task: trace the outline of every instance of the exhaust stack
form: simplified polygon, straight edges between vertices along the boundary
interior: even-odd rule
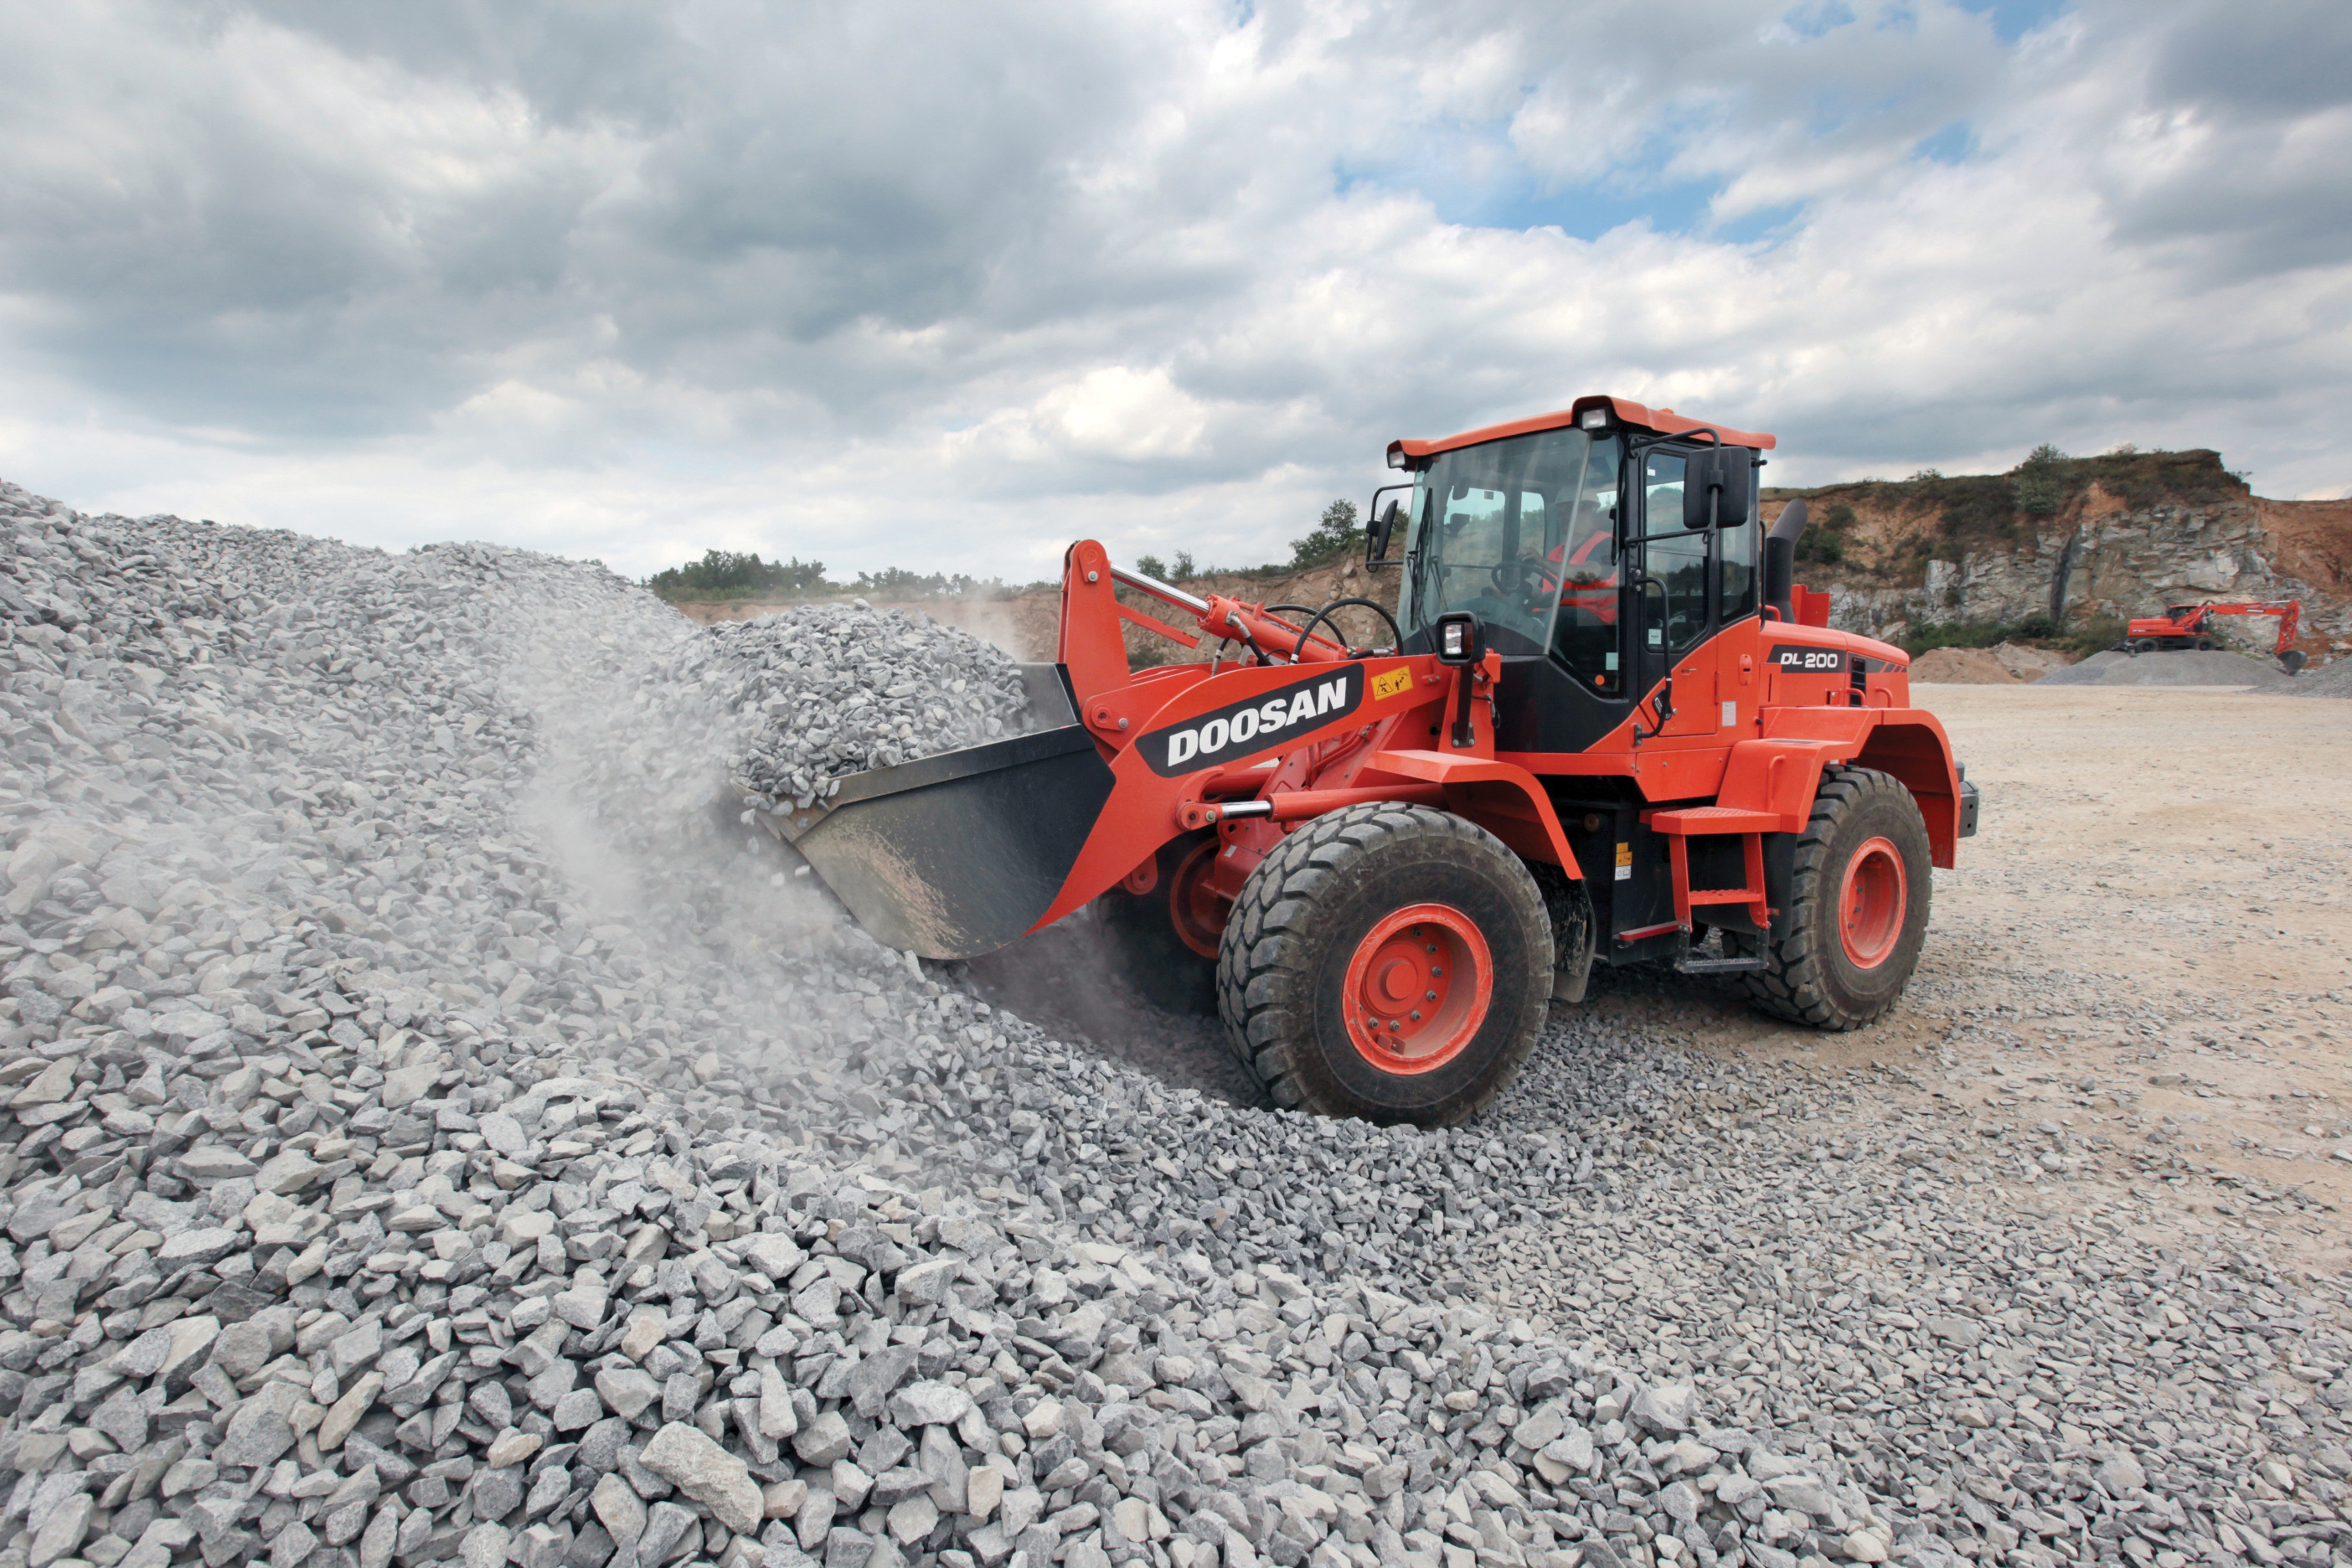
[[[1792,604],[1794,547],[1807,521],[1807,503],[1801,498],[1789,503],[1767,534],[1763,546],[1762,565],[1763,595],[1766,603],[1776,607],[1783,623],[1793,621]]]

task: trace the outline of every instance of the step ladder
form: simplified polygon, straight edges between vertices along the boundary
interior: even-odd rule
[[[1783,818],[1780,813],[1727,806],[1700,806],[1654,810],[1643,814],[1643,820],[1653,831],[1667,837],[1676,926],[1686,935],[1694,931],[1694,908],[1742,903],[1759,931],[1769,931],[1773,912],[1769,903],[1762,849],[1762,834],[1783,830]],[[1688,841],[1693,837],[1735,836],[1740,837],[1744,864],[1744,885],[1735,889],[1694,890],[1690,885]],[[1717,960],[1691,960],[1682,966],[1687,971],[1761,969],[1760,956]]]

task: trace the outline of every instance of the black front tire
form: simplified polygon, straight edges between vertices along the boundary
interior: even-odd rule
[[[1790,907],[1776,917],[1764,948],[1767,969],[1746,979],[1751,1001],[1760,1011],[1831,1031],[1856,1029],[1877,1019],[1896,1002],[1916,967],[1929,921],[1931,863],[1927,830],[1916,800],[1899,781],[1882,772],[1854,766],[1825,769],[1807,826],[1796,842]],[[1849,868],[1865,855],[1899,864],[1903,885],[1899,913],[1883,953],[1868,963],[1857,963],[1846,934],[1842,900],[1849,890]]]
[[[1535,1046],[1546,1015],[1553,978],[1550,921],[1540,892],[1523,861],[1487,831],[1456,816],[1418,805],[1376,803],[1331,813],[1290,836],[1253,872],[1224,930],[1218,968],[1219,1009],[1236,1055],[1276,1104],[1324,1115],[1430,1126],[1458,1124],[1488,1104],[1516,1075]],[[1486,1003],[1455,1053],[1425,1070],[1387,1071],[1352,1042],[1342,1001],[1351,963],[1381,922],[1421,905],[1439,905],[1475,930],[1488,954]]]

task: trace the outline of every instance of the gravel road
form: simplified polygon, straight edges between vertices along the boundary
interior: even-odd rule
[[[928,660],[988,661],[930,627],[854,617],[719,646],[600,569],[479,545],[383,553],[169,519],[91,519],[0,489],[1,1173],[7,1218],[0,1259],[0,1568],[171,1564],[1744,1564],[2344,1561],[2346,1341],[2332,1165],[2342,1126],[2342,734],[2334,706],[2167,692],[1938,689],[1990,804],[1964,869],[1938,876],[1937,931],[1911,1004],[1859,1037],[1804,1037],[1667,974],[1618,974],[1554,1027],[1525,1078],[1475,1126],[1436,1135],[1274,1113],[1197,1067],[1198,1025],[1135,1008],[1055,1009],[1045,978],[1085,960],[1083,931],[974,973],[932,969],[866,940],[718,787],[753,710],[804,738],[775,752],[777,787],[818,788],[836,734],[894,751],[1003,721],[986,703],[893,710]],[[784,670],[821,632],[836,681],[804,724]],[[2225,1133],[2306,1115],[2292,1166]],[[751,700],[737,647],[780,682]]]

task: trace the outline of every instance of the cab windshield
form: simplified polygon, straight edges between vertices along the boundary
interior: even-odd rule
[[[1505,655],[1539,655],[1550,649],[1602,689],[1613,688],[1616,675],[1618,440],[1570,428],[1532,433],[1440,454],[1419,477],[1413,496],[1401,620],[1408,636],[1430,626],[1448,611],[1475,611],[1484,622],[1489,646]]]

